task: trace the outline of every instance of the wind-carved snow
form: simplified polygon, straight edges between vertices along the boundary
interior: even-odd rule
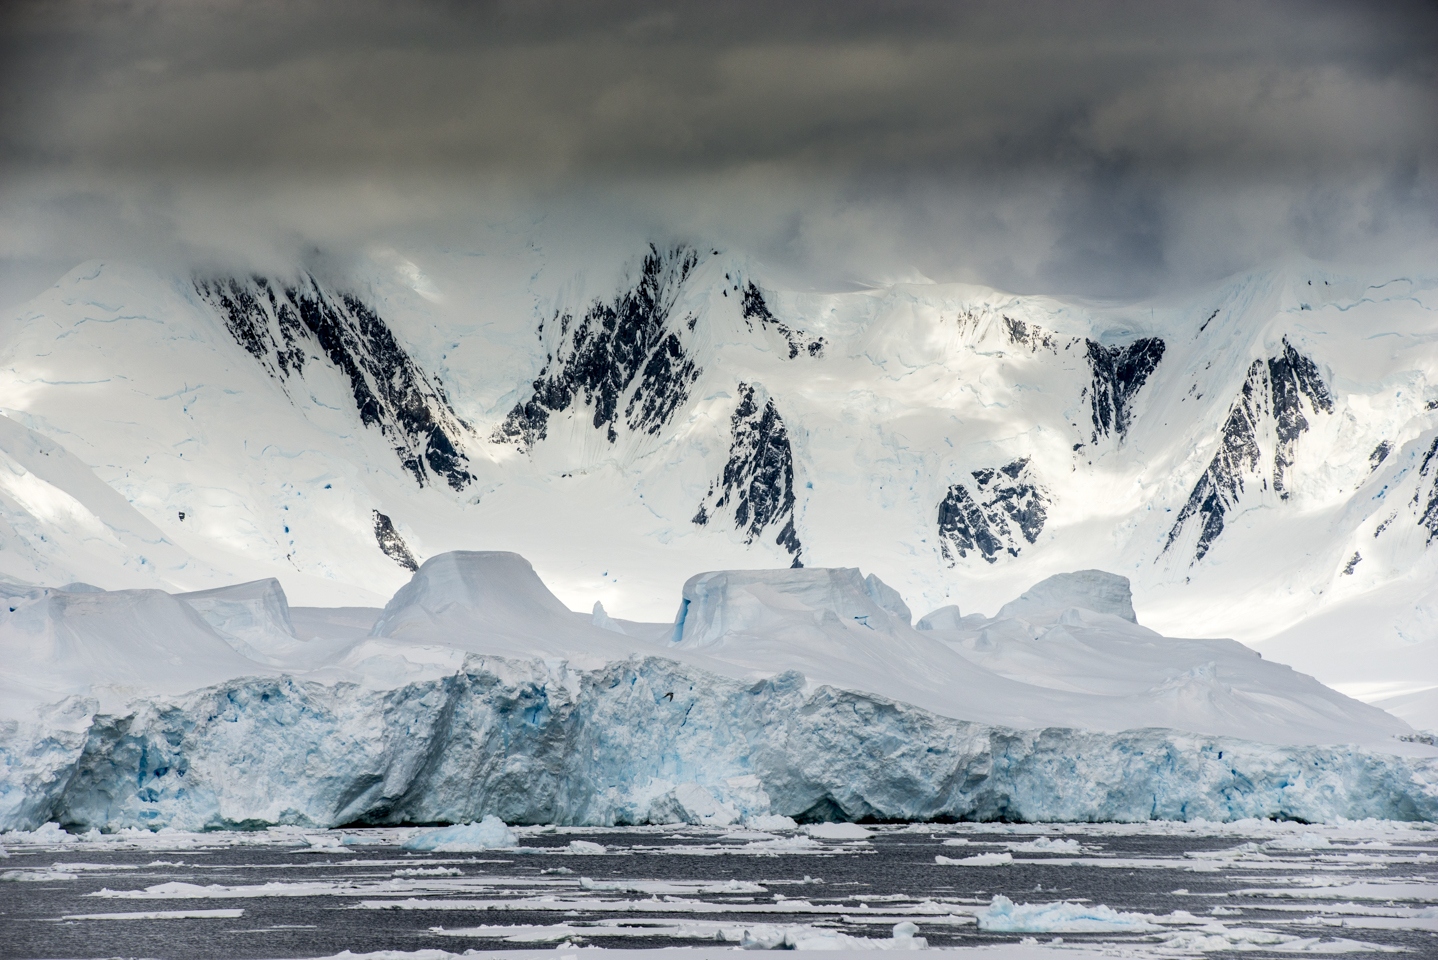
[[[200,297],[217,312],[234,338],[285,388],[292,378],[302,378],[308,351],[319,352],[348,377],[354,401],[363,425],[377,428],[389,439],[402,464],[421,486],[438,477],[457,491],[473,480],[462,447],[471,430],[453,409],[437,376],[432,382],[407,353],[379,314],[354,294],[327,292],[313,276],[307,276],[292,286],[255,275],[246,280],[234,278],[196,279],[193,284]]]
[[[963,482],[952,484],[938,508],[939,551],[951,567],[974,551],[992,565],[1003,552],[1017,558],[1024,543],[1035,543],[1045,524],[1053,496],[1037,481],[1028,458],[1020,458],[998,468],[985,468],[971,472],[973,491]]]
[[[694,525],[707,525],[714,515],[732,510],[735,525],[749,544],[777,526],[778,532],[773,541],[792,555],[794,567],[801,567],[801,546],[794,525],[795,505],[793,455],[786,426],[771,398],[765,397],[760,403],[753,385],[739,384],[740,400],[731,418],[732,441],[728,458],[721,475],[710,488],[693,519]]]
[[[532,387],[532,396],[517,403],[495,432],[493,439],[527,448],[546,437],[550,415],[582,405],[592,407],[594,428],[604,430],[610,443],[618,439],[617,426],[622,422],[632,431],[657,434],[689,399],[689,389],[702,373],[686,349],[683,338],[693,331],[696,321],[691,315],[672,329],[671,315],[683,285],[700,261],[698,252],[686,245],[663,251],[652,245],[640,264],[634,286],[618,294],[611,302],[594,301],[579,321],[569,312],[558,313],[537,328],[542,340],[546,325],[558,328],[557,340]]]
[[[1081,608],[1115,616],[1136,624],[1137,618],[1132,603],[1131,585],[1127,578],[1099,570],[1085,570],[1051,576],[1028,589],[1018,598],[1004,605],[999,611],[998,618],[1022,617],[1053,610]]]
[[[1245,490],[1245,478],[1260,481],[1263,489],[1269,489],[1269,478],[1261,475],[1265,446],[1272,446],[1271,488],[1282,501],[1290,498],[1285,483],[1285,472],[1294,464],[1297,439],[1310,428],[1304,413],[1305,401],[1310,413],[1333,413],[1333,400],[1313,361],[1300,353],[1284,338],[1280,355],[1253,362],[1225,421],[1218,449],[1190,495],[1169,532],[1162,553],[1171,549],[1192,517],[1202,518],[1191,564],[1205,557],[1224,528],[1225,516],[1238,505]]]
[[[412,572],[418,570],[418,564],[408,546],[395,528],[389,516],[374,509],[372,513],[375,537],[381,550],[402,567]]]

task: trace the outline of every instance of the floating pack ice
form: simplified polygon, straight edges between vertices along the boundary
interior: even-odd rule
[[[472,852],[518,846],[517,838],[505,823],[496,816],[490,815],[477,823],[463,824],[421,832],[403,842],[402,847],[407,850],[449,853]]]
[[[1160,928],[1141,914],[1118,912],[1103,904],[1080,904],[1067,901],[1043,904],[1016,904],[1004,895],[995,895],[988,908],[976,914],[979,929],[991,932],[1020,933],[1136,933],[1153,931]]]

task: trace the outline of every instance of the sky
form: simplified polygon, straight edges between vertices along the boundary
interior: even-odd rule
[[[1013,291],[1124,301],[1176,291],[1287,257],[1393,264],[1438,262],[1438,4],[1393,2],[912,2],[480,3],[277,0],[7,0],[0,15],[0,307],[20,303],[87,258],[120,257],[166,267],[271,268],[317,252],[337,258],[380,245],[422,261],[425,249],[481,248],[493,232],[561,236],[581,251],[677,240],[746,251],[801,288],[836,289],[900,279],[979,282]]]

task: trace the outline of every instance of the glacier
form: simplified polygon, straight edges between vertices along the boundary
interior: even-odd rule
[[[1020,616],[936,618],[932,629],[916,630],[898,593],[854,568],[718,571],[689,579],[676,623],[617,633],[565,608],[521,556],[469,550],[429,558],[359,637],[351,627],[300,640],[277,585],[257,582],[181,596],[142,590],[83,592],[17,586],[0,626],[6,696],[0,724],[0,828],[196,829],[414,823],[607,824],[894,820],[1031,820],[1438,819],[1438,750],[1414,739],[1409,725],[1231,642],[1162,638],[1126,617],[1123,578],[1084,571],[1029,591]]]

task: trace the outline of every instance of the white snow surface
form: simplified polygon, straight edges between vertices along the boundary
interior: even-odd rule
[[[1435,477],[1424,459],[1438,435],[1438,278],[1301,261],[1267,265],[1203,290],[1142,304],[1094,305],[955,284],[902,283],[843,293],[788,292],[741,254],[705,248],[682,282],[667,279],[672,321],[698,374],[662,429],[597,430],[593,403],[582,398],[550,418],[548,436],[526,450],[490,439],[555,351],[559,315],[576,316],[634,284],[624,251],[598,251],[584,264],[560,258],[527,227],[482,231],[471,249],[416,249],[358,265],[347,287],[373,306],[423,372],[439,379],[469,431],[458,438],[475,479],[461,491],[414,482],[379,429],[362,423],[345,373],[317,354],[283,383],[244,349],[187,277],[114,261],[81,264],[38,297],[0,319],[0,573],[30,583],[194,591],[274,577],[300,605],[378,606],[406,581],[406,571],[377,548],[372,512],[383,512],[419,559],[476,546],[528,555],[568,608],[589,610],[599,600],[615,625],[666,619],[682,582],[697,570],[788,565],[770,527],[754,538],[735,528],[732,506],[702,526],[695,509],[723,474],[741,383],[783,416],[793,453],[794,526],[807,566],[862,565],[923,610],[953,605],[990,615],[1028,586],[1060,572],[1096,567],[1130,577],[1140,620],[1169,634],[1235,637],[1365,700],[1389,702],[1420,728],[1437,728],[1438,634],[1433,537],[1419,522]],[[1304,402],[1281,493],[1273,480],[1280,438],[1266,413],[1255,426],[1255,463],[1208,554],[1194,560],[1195,518],[1166,546],[1176,519],[1214,455],[1252,365],[1282,355],[1285,341],[1311,361],[1332,397],[1332,411]],[[935,520],[946,490],[1022,460],[1024,482],[1046,499],[1046,522],[993,555],[943,556]],[[1164,340],[1163,360],[1127,402],[1127,430],[1095,431],[1088,347],[1121,348],[1147,336]],[[791,357],[786,333],[742,315],[740,289],[752,280],[789,333],[824,349]],[[617,400],[622,411],[637,395],[638,379]]]
[[[50,820],[99,827],[199,828],[262,823],[322,826],[355,822],[690,823],[783,829],[798,815],[847,818],[1230,819],[1256,816],[1438,818],[1438,749],[1412,739],[1410,726],[1231,641],[1172,640],[1119,616],[1075,606],[1038,611],[1031,596],[1023,618],[963,618],[958,629],[914,630],[876,579],[851,568],[715,572],[690,579],[675,625],[635,636],[604,629],[564,608],[522,556],[471,550],[427,560],[359,638],[353,610],[305,615],[308,626],[334,630],[305,640],[285,630],[285,602],[271,582],[176,597],[153,590],[73,593],[33,587],[0,622],[9,718],[0,725],[0,826],[29,829]],[[1102,584],[1092,605],[1111,606],[1112,584]],[[1061,603],[1088,602],[1070,588]]]

